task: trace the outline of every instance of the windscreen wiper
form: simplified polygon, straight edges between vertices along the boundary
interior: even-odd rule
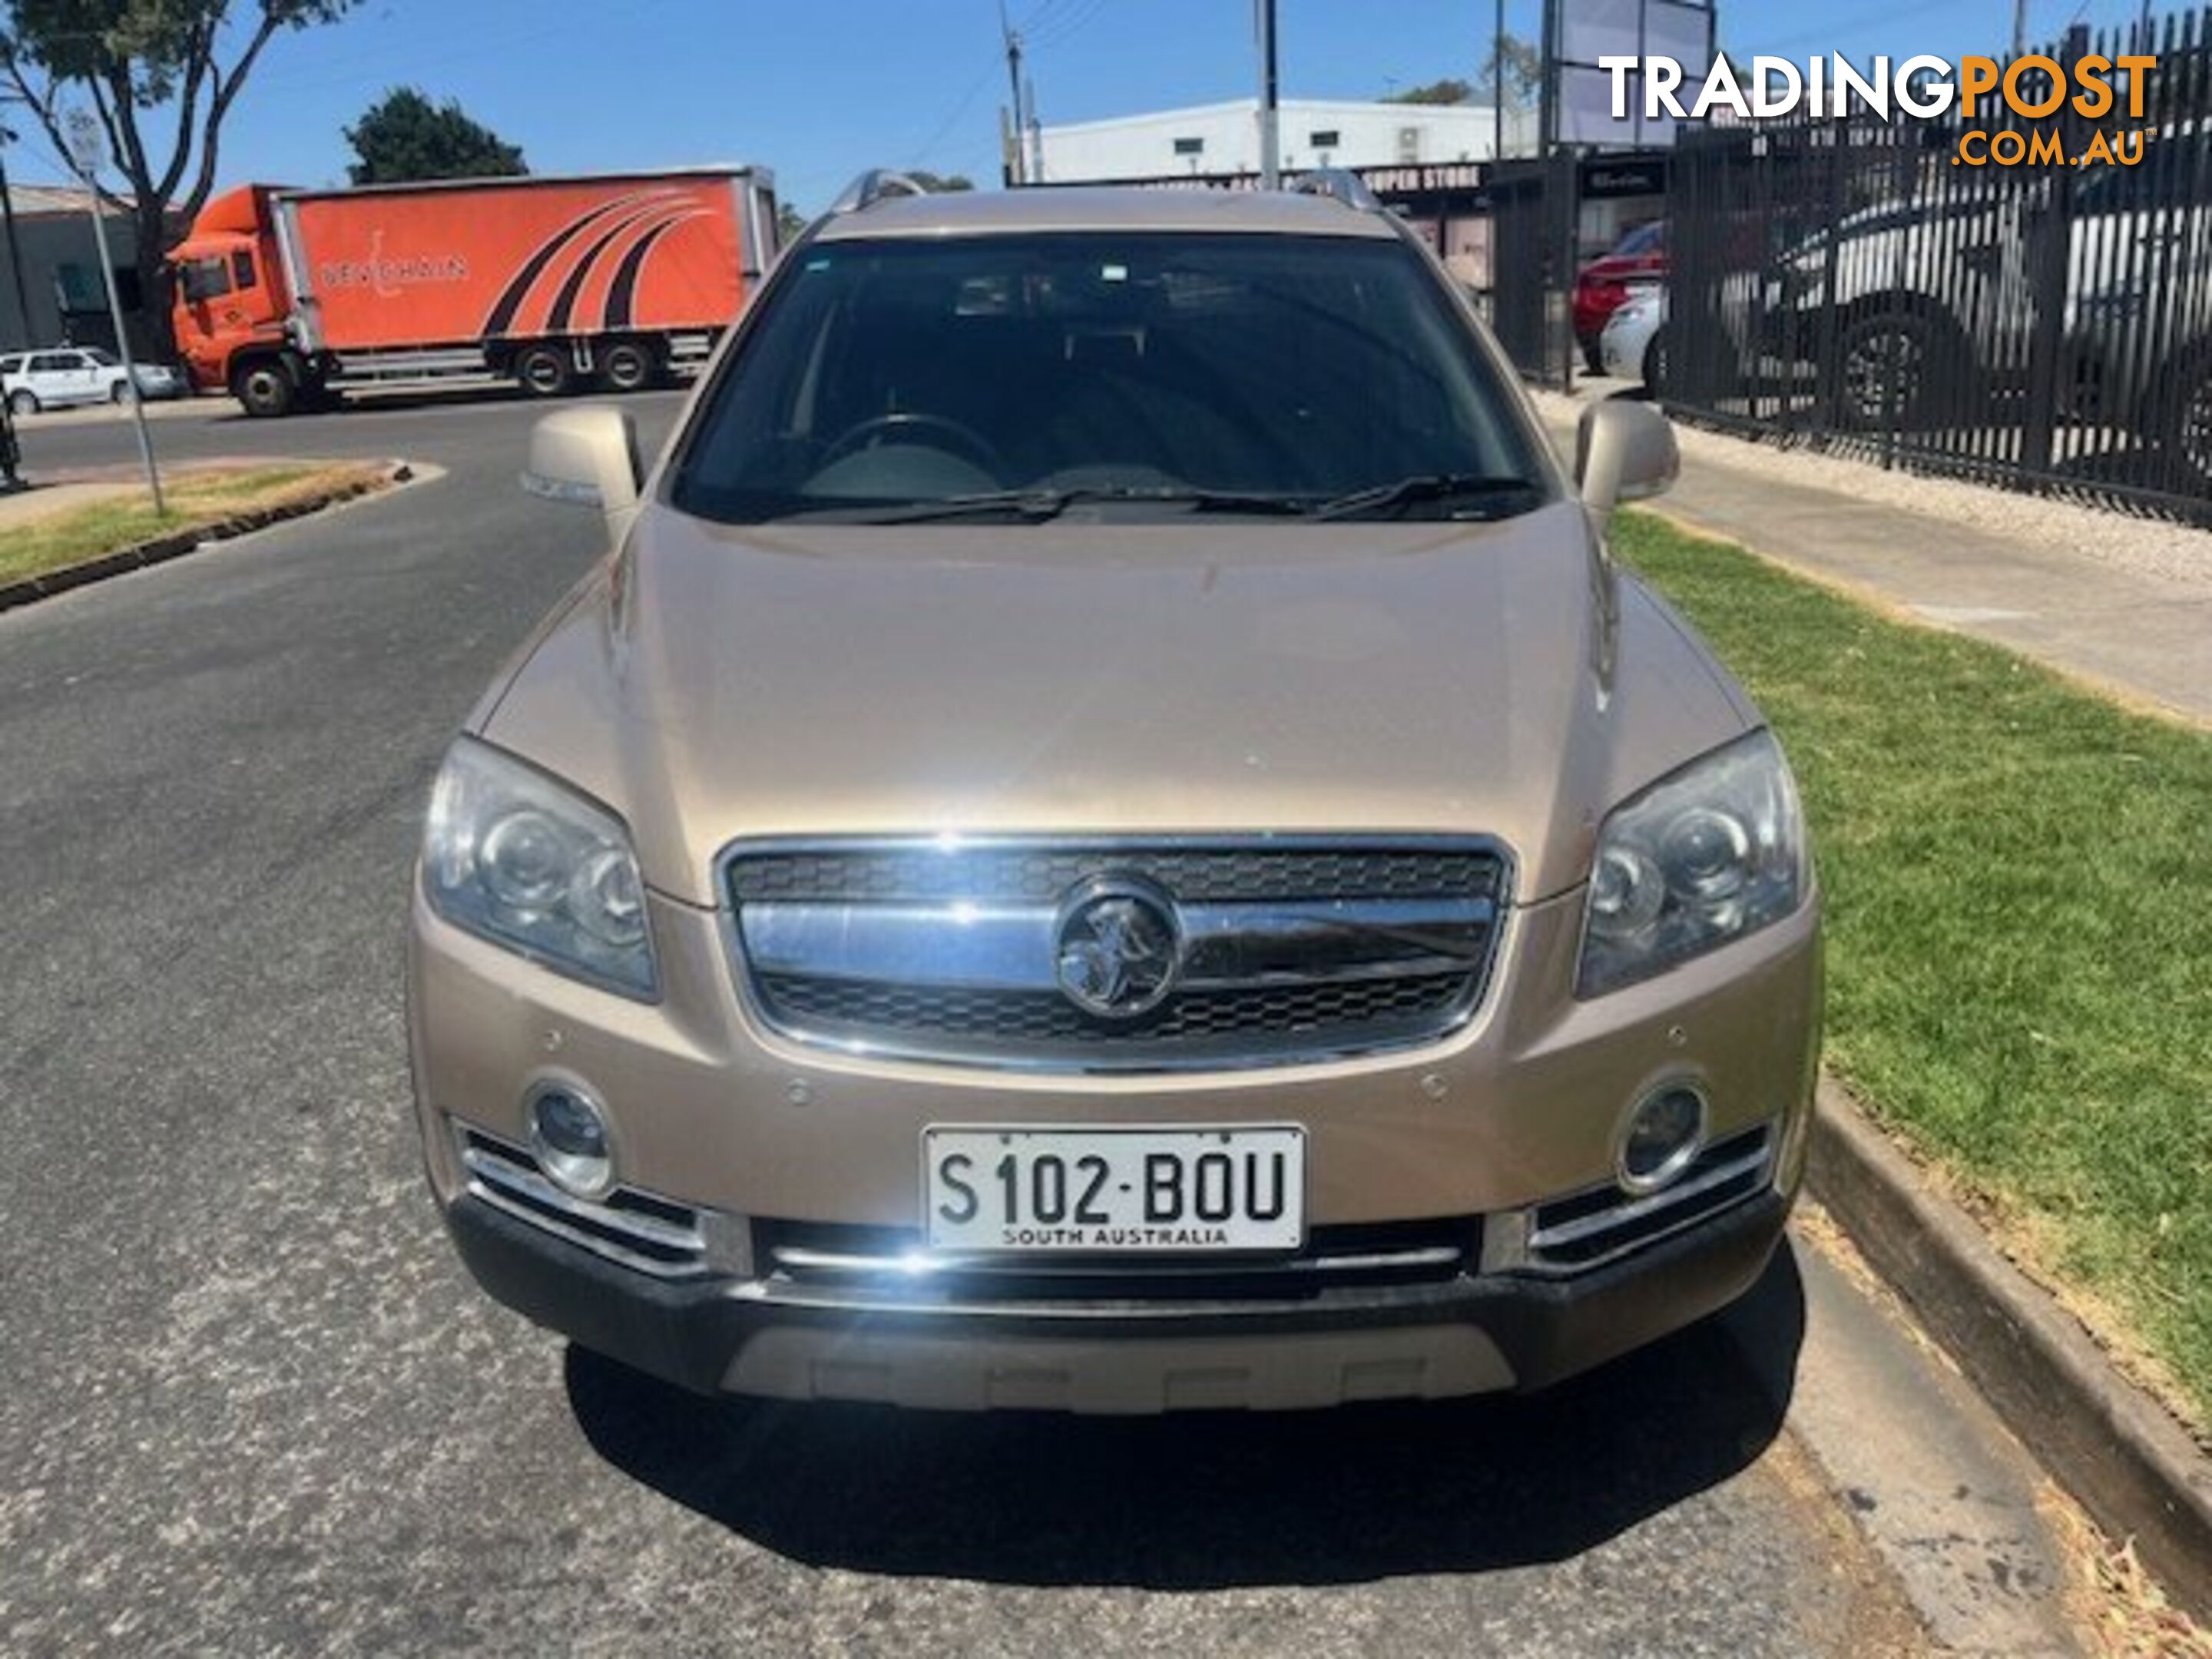
[[[1338,520],[1394,510],[1421,502],[1486,499],[1537,492],[1540,487],[1536,481],[1517,476],[1456,473],[1416,474],[1389,483],[1347,492],[1310,507],[1310,516],[1317,520]]]
[[[1192,512],[1249,513],[1302,517],[1312,508],[1311,498],[1258,492],[1223,491],[1178,487],[1146,488],[1081,486],[1061,489],[1021,489],[973,493],[882,507],[862,507],[796,516],[866,525],[904,525],[965,519],[1001,517],[1016,522],[1039,523],[1056,518],[1074,506],[1093,503],[1159,505],[1188,508]]]

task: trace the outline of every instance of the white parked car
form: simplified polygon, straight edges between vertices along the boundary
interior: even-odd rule
[[[141,397],[149,399],[180,398],[190,390],[185,380],[172,368],[140,363],[127,370],[116,355],[99,347],[64,347],[0,356],[0,389],[14,415],[27,416],[47,409],[104,402],[125,403],[134,381]]]
[[[1666,344],[1663,328],[1667,317],[1666,289],[1662,286],[1649,286],[1636,290],[1610,316],[1599,340],[1599,352],[1606,374],[1642,384],[1656,393],[1665,380]]]

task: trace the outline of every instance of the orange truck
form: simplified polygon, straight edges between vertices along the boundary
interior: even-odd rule
[[[539,398],[585,387],[634,392],[702,363],[774,261],[777,214],[772,177],[764,169],[716,167],[647,173],[457,180],[325,191],[246,185],[209,202],[173,253],[175,338],[198,386],[232,392],[252,415],[269,416],[326,404],[350,386],[506,377]]]

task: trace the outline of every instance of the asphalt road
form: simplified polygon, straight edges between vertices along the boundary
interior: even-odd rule
[[[162,452],[401,455],[446,467],[443,478],[0,617],[0,1651],[812,1651],[1763,1653],[1909,1651],[1919,1640],[1894,1580],[1784,1421],[1806,1336],[1805,1275],[1787,1255],[1744,1311],[1540,1398],[1278,1419],[959,1419],[696,1402],[615,1372],[493,1305],[464,1279],[427,1200],[408,1103],[399,950],[406,872],[424,791],[442,744],[506,653],[595,553],[596,519],[523,500],[513,484],[532,408],[490,402],[369,410],[263,425],[184,415],[157,427]],[[131,459],[128,428],[101,421],[26,428],[28,471]],[[662,396],[631,404],[656,442],[676,406]]]

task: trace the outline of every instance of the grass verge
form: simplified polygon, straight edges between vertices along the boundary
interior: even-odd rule
[[[1616,552],[1692,620],[1762,705],[1786,746],[1806,799],[1828,906],[1828,1068],[1992,1219],[2002,1238],[2203,1436],[2212,1419],[2212,735],[2123,709],[1998,646],[1900,623],[1728,544],[1693,537],[1647,514],[1626,514],[1613,532]]]
[[[142,489],[35,518],[0,538],[0,583],[44,574],[161,538],[216,524],[245,513],[283,507],[330,489],[380,477],[380,469],[358,463],[324,464],[308,463],[210,471],[182,472],[164,480],[167,512],[157,517]]]

